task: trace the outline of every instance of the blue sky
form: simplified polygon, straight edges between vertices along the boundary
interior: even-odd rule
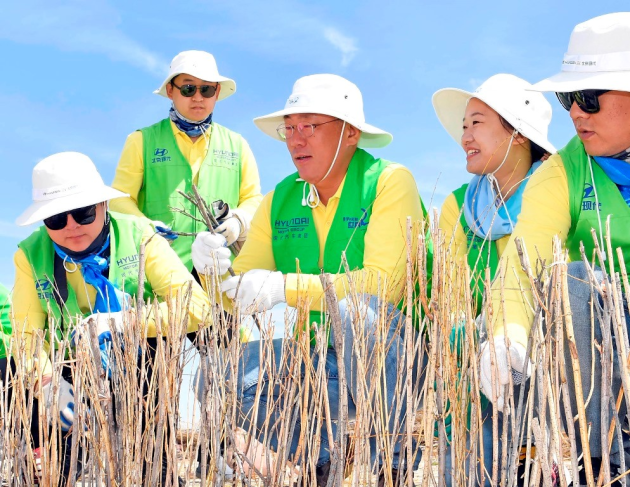
[[[627,8],[627,1],[611,0],[562,2],[550,0],[508,1],[336,1],[279,0],[220,2],[209,0],[130,2],[99,0],[80,1],[28,0],[4,3],[0,20],[0,52],[1,56],[0,97],[4,115],[0,119],[0,150],[3,172],[0,195],[0,281],[11,287],[14,273],[12,259],[17,243],[34,229],[16,227],[13,220],[30,204],[32,167],[42,158],[58,151],[77,150],[91,156],[107,183],[111,182],[125,138],[132,131],[155,122],[167,115],[168,101],[151,93],[160,84],[175,53],[189,49],[207,50],[216,56],[221,73],[237,80],[237,95],[217,104],[215,120],[246,136],[258,160],[264,193],[293,169],[284,146],[258,132],[251,118],[282,108],[294,81],[302,75],[327,72],[339,74],[355,82],[363,92],[367,121],[393,133],[395,142],[374,154],[411,167],[426,205],[439,206],[448,193],[470,178],[465,171],[463,152],[439,125],[430,102],[433,91],[448,86],[473,89],[489,76],[501,72],[512,73],[534,82],[558,71],[573,25],[594,16]],[[559,148],[573,135],[567,113],[550,97],[554,110],[550,139]]]

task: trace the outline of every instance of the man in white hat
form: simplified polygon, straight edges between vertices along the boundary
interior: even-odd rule
[[[166,321],[169,315],[168,297],[192,284],[191,304],[188,310],[188,331],[196,331],[210,305],[205,292],[188,271],[165,239],[157,235],[154,226],[146,219],[108,211],[107,201],[125,194],[105,185],[93,162],[85,155],[74,152],[64,152],[49,156],[38,163],[33,170],[33,204],[15,221],[19,225],[29,225],[42,220],[44,224],[19,244],[15,257],[15,283],[13,291],[12,316],[14,320],[13,334],[24,340],[33,360],[29,367],[37,367],[42,379],[40,385],[48,406],[52,400],[51,384],[53,367],[62,367],[62,378],[58,390],[59,417],[57,421],[65,431],[74,423],[74,396],[71,384],[72,375],[69,367],[51,362],[47,346],[37,356],[37,336],[53,336],[49,346],[57,346],[64,340],[70,340],[77,328],[82,329],[90,317],[96,320],[102,350],[107,351],[106,341],[111,341],[110,320],[115,324],[115,329],[120,330],[124,325],[123,313],[138,289],[139,262],[139,246],[145,242],[145,285],[143,298],[148,299],[157,296],[161,302],[158,308]],[[221,271],[225,272],[230,265],[229,252],[223,249],[218,252]],[[156,337],[155,316],[148,318],[147,336]],[[68,442],[63,474],[66,478],[70,470]],[[162,465],[166,476],[169,459],[165,457]],[[104,368],[109,368],[106,352],[102,357]]]
[[[521,268],[514,237],[522,237],[530,257],[538,255],[546,263],[553,263],[552,238],[558,236],[569,252],[569,299],[581,371],[581,402],[586,403],[586,419],[590,426],[590,453],[595,474],[601,470],[605,483],[616,476],[612,468],[621,465],[625,449],[625,469],[630,465],[627,446],[620,451],[617,437],[611,442],[610,463],[606,462],[609,444],[608,436],[609,424],[601,424],[602,397],[617,398],[624,370],[615,351],[610,379],[602,378],[601,349],[595,344],[602,343],[602,331],[597,312],[591,313],[591,304],[596,310],[604,298],[597,294],[592,295],[587,270],[582,261],[580,245],[584,245],[585,254],[590,260],[595,246],[591,231],[596,232],[600,247],[605,251],[606,222],[610,218],[612,249],[620,248],[626,266],[630,265],[630,50],[630,11],[600,16],[577,25],[573,31],[560,73],[533,86],[534,90],[555,92],[562,106],[568,111],[578,134],[566,146],[544,163],[532,177],[523,196],[522,210],[510,242],[504,252],[501,263],[507,266],[505,282],[493,284],[493,302],[497,315],[489,331],[493,336],[497,357],[497,382],[493,385],[490,347],[483,347],[480,366],[481,383],[487,396],[496,398],[500,408],[503,403],[503,390],[511,375],[516,385],[527,375],[526,346],[533,319],[532,312],[535,307],[530,289],[526,289],[526,300],[518,290],[529,282]],[[575,398],[578,394],[571,373],[567,373],[573,416],[578,411]],[[625,429],[626,402],[622,402],[620,415],[609,409],[608,418],[615,417]],[[616,337],[614,348],[627,355],[627,338]],[[569,346],[565,343],[566,362],[570,368]],[[600,282],[606,278],[598,268],[595,275]],[[615,258],[614,270],[620,272],[619,262]],[[628,442],[628,435],[623,433],[624,444]],[[583,446],[586,439],[577,435]],[[589,462],[585,462],[586,469],[590,471]]]
[[[235,93],[236,85],[233,80],[220,75],[214,58],[210,53],[192,50],[181,52],[172,60],[168,74],[161,86],[154,93],[169,98],[172,102],[168,117],[155,124],[132,133],[128,137],[122,152],[112,186],[130,196],[110,202],[112,209],[117,212],[147,217],[160,225],[177,232],[196,233],[206,229],[203,223],[181,213],[171,211],[171,207],[183,209],[202,220],[195,206],[179,194],[178,190],[190,193],[192,184],[196,184],[201,195],[210,204],[220,199],[229,206],[221,215],[218,233],[224,236],[228,245],[245,239],[252,217],[262,198],[258,170],[250,147],[242,136],[213,121],[215,104]],[[194,237],[182,235],[171,244],[188,269],[192,270],[191,249]]]
[[[224,280],[222,289],[228,297],[236,300],[244,312],[264,311],[279,303],[295,306],[308,301],[311,312],[307,323],[296,324],[296,334],[305,328],[314,341],[317,324],[325,324],[324,291],[320,278],[321,271],[331,274],[340,304],[345,340],[343,365],[337,365],[334,337],[330,337],[326,372],[330,377],[328,390],[333,426],[336,430],[338,388],[337,367],[344,366],[349,380],[348,399],[352,409],[357,392],[356,374],[357,358],[354,348],[352,318],[346,297],[349,282],[342,263],[343,251],[354,281],[363,285],[358,291],[366,294],[365,336],[369,337],[366,353],[371,358],[376,338],[376,325],[383,294],[378,291],[386,288],[390,347],[385,359],[387,387],[385,401],[388,412],[400,408],[398,430],[394,431],[393,418],[389,425],[394,447],[392,463],[395,477],[416,466],[405,464],[406,456],[401,452],[406,414],[404,394],[395,395],[395,385],[402,375],[403,337],[399,326],[400,312],[397,308],[404,285],[406,260],[405,231],[407,217],[416,223],[424,220],[424,212],[415,181],[409,170],[398,164],[375,158],[362,148],[387,146],[393,138],[390,134],[365,122],[361,91],[352,83],[337,75],[321,74],[303,77],[297,80],[283,110],[255,119],[255,124],[266,134],[285,143],[297,172],[284,179],[264,199],[253,220],[248,239],[234,263],[234,271],[243,275]],[[257,416],[262,431],[268,414],[265,398],[255,398],[257,389],[265,397],[268,385],[259,382],[260,360],[258,342],[247,343],[237,389],[242,418]],[[316,464],[316,485],[326,485],[331,459],[327,433],[325,425],[320,436],[321,445]],[[193,246],[194,265],[199,272],[212,265],[213,248],[199,235]],[[374,435],[371,440],[372,465],[383,465]],[[275,340],[274,345],[276,360],[280,361],[282,340]],[[255,399],[260,406],[257,414],[252,411]],[[390,476],[381,470],[381,481]]]

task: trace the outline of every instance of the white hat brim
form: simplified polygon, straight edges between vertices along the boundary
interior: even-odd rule
[[[622,71],[618,72],[562,72],[541,81],[533,85],[531,91],[548,92],[571,92],[590,89],[615,90],[620,91],[630,92],[630,71]]]
[[[463,133],[463,120],[468,102],[473,97],[477,98],[488,105],[513,126],[519,125],[510,113],[501,110],[501,107],[495,107],[491,100],[486,100],[482,95],[455,88],[447,88],[436,91],[432,98],[433,105],[437,116],[439,120],[445,129],[460,146]],[[521,123],[519,131],[522,135],[542,148],[552,154],[556,152],[556,148],[541,132],[530,125]]]
[[[67,196],[44,201],[33,202],[16,220],[16,224],[20,226],[26,226],[40,221],[57,214],[107,201],[116,198],[130,196],[127,194],[107,186],[103,186],[97,190],[89,192],[84,192]]]
[[[370,124],[356,120],[353,120],[344,113],[330,109],[305,109],[305,107],[290,107],[264,116],[258,117],[253,120],[256,126],[263,132],[276,140],[283,141],[278,134],[276,129],[284,121],[284,117],[289,115],[307,113],[326,115],[341,119],[361,131],[361,136],[357,145],[362,148],[381,148],[386,146],[392,142],[393,136],[389,133]]]
[[[236,84],[234,80],[221,76],[213,76],[214,79],[203,80],[212,83],[216,82],[221,85],[221,89],[217,101],[220,101],[232,95],[236,92]],[[166,87],[171,80],[181,74],[186,74],[183,72],[178,72],[169,75],[158,89],[152,93],[168,98]],[[194,76],[198,77],[191,73],[186,73]]]

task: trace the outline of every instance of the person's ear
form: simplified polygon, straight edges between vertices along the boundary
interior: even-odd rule
[[[218,82],[217,87],[215,94],[215,98],[218,100],[219,95],[222,87],[220,83],[219,84]]]
[[[166,85],[166,93],[168,98],[172,100],[173,98],[173,86],[171,82],[169,81]]]
[[[352,145],[357,146],[360,138],[361,136],[361,131],[355,127],[349,124],[346,124],[346,139],[348,143],[348,145]]]
[[[528,139],[518,132],[517,131],[513,139],[512,145],[521,145],[525,144]]]

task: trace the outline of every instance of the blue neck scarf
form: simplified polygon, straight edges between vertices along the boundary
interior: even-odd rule
[[[533,164],[518,188],[504,204],[493,188],[491,183],[486,175],[479,176],[475,175],[471,180],[466,190],[464,202],[464,217],[469,227],[475,235],[483,239],[496,240],[512,233],[521,210],[522,196],[528,180],[531,175],[542,163],[538,161]]]
[[[64,263],[69,262],[72,264],[81,264],[81,272],[86,283],[93,286],[96,290],[96,298],[93,313],[104,313],[122,311],[121,300],[124,296],[103,274],[109,267],[109,258],[105,258],[101,256],[110,244],[110,238],[108,234],[106,241],[98,251],[90,254],[81,258],[75,258],[71,257],[55,243],[54,246],[55,251],[60,258],[64,259]]]
[[[209,131],[212,121],[212,113],[204,120],[197,122],[189,120],[182,115],[172,106],[169,112],[169,117],[178,128],[190,137],[197,137]]]
[[[613,157],[607,157],[595,156],[594,159],[600,167],[606,174],[617,186],[622,196],[628,205],[630,206],[630,163],[624,160]]]

